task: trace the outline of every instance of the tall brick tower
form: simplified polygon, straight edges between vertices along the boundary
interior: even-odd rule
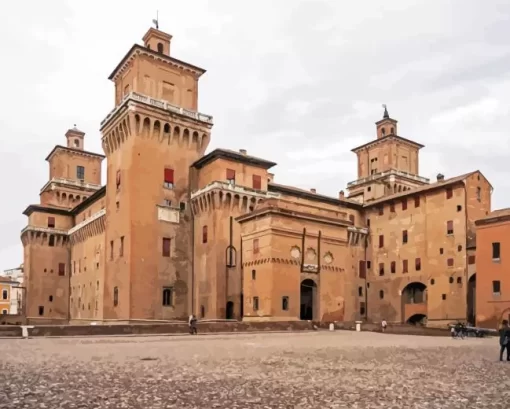
[[[386,106],[384,106],[383,118],[376,123],[376,139],[351,150],[357,154],[358,164],[358,179],[348,183],[349,198],[364,203],[392,194],[408,190],[412,188],[428,184],[429,180],[419,175],[419,150],[425,146],[411,140],[399,136],[397,132],[397,121],[389,116]]]
[[[170,47],[172,36],[151,27],[143,38],[144,46],[134,44],[109,77],[115,83],[115,107],[101,124],[103,150],[108,157],[106,203],[106,266],[104,296],[104,317],[126,320],[145,319],[167,319],[187,316],[191,307],[193,223],[188,203],[190,165],[203,155],[210,139],[213,117],[198,113],[198,81],[205,70],[170,56]]]
[[[22,214],[28,216],[28,224],[20,233],[24,249],[24,281],[26,288],[26,313],[29,318],[38,320],[55,319],[67,320],[69,316],[70,244],[68,231],[73,225],[75,221],[71,210],[101,188],[101,166],[104,156],[84,149],[85,133],[75,127],[66,131],[67,146],[56,145],[46,158],[49,165],[49,179],[40,192],[40,204],[29,205]]]

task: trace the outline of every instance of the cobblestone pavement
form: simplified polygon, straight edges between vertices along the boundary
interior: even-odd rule
[[[337,331],[332,333],[326,331],[309,333],[216,335],[173,337],[156,337],[0,340],[0,408],[18,409],[27,408],[141,408],[146,409],[169,408],[405,408],[510,408],[510,363],[498,361],[498,343],[496,338],[456,340],[441,338]]]

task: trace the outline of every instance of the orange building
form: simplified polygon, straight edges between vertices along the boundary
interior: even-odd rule
[[[476,322],[479,327],[496,328],[504,318],[510,321],[510,278],[508,273],[510,269],[510,259],[506,250],[510,249],[510,209],[503,209],[492,212],[487,216],[476,221],[477,233],[476,260]]]
[[[30,206],[24,211],[30,220],[22,233],[27,293],[27,314],[32,320],[93,321],[125,321],[184,318],[192,312],[203,318],[231,318],[249,320],[289,320],[310,319],[332,321],[370,319],[400,322],[426,320],[437,325],[465,317],[474,307],[468,303],[468,260],[474,246],[474,221],[490,211],[491,184],[477,171],[447,180],[440,176],[434,184],[419,175],[419,150],[424,146],[400,136],[386,109],[382,119],[376,123],[376,139],[353,150],[358,156],[358,179],[348,184],[349,198],[341,191],[336,198],[276,183],[269,171],[276,163],[249,155],[245,150],[216,149],[204,156],[211,137],[213,118],[198,111],[198,83],[205,70],[170,56],[172,36],[152,28],[144,35],[144,46],[134,44],[110,76],[115,85],[115,107],[101,123],[103,155],[84,150],[84,133],[74,128],[67,132],[67,146],[58,146],[49,154],[50,179],[40,192],[40,204]],[[101,161],[107,157],[107,186],[101,186]]]

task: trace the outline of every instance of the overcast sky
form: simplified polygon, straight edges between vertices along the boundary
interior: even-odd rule
[[[199,111],[215,116],[210,148],[248,149],[248,153],[276,161],[275,181],[334,195],[356,177],[356,161],[351,149],[376,137],[374,122],[382,118],[381,104],[387,103],[390,115],[399,121],[399,135],[424,144],[420,159],[421,175],[433,179],[439,171],[449,177],[478,169],[494,184],[493,209],[510,205],[510,0],[434,0],[367,0],[358,2],[310,0],[135,1],[131,0],[98,2],[19,0],[3,3],[0,24],[2,97],[0,101],[0,164],[3,188],[0,217],[0,269],[12,268],[22,263],[22,247],[18,234],[28,221],[21,213],[28,204],[39,203],[39,191],[48,178],[48,164],[43,160],[55,144],[65,144],[64,132],[75,124],[86,133],[86,149],[101,152],[99,123],[114,106],[114,89],[107,77],[134,42],[140,42],[159,9],[160,29],[173,35],[172,56],[207,69],[200,82]]]

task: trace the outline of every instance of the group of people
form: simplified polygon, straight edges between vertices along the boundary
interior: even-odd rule
[[[508,320],[503,320],[501,327],[499,331],[500,354],[500,361],[503,361],[503,356],[506,349],[506,360],[510,362],[510,328]]]

